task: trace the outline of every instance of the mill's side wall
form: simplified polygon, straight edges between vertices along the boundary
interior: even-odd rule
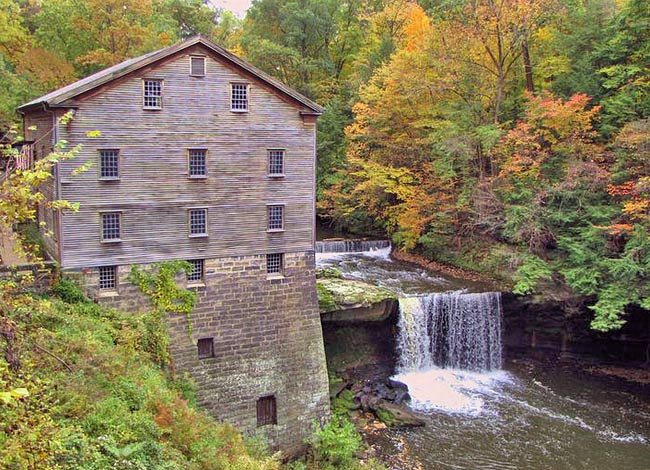
[[[55,118],[53,112],[37,111],[25,114],[24,119],[24,137],[27,142],[33,142],[33,154],[35,160],[39,160],[53,152],[55,135],[54,122]],[[57,199],[56,191],[58,166],[54,166],[52,177],[44,182],[39,189],[45,198],[44,202],[38,206],[37,213],[38,221],[43,223],[40,227],[43,242],[50,258],[58,260],[58,229],[57,224],[58,214],[51,208],[47,207],[46,202]]]

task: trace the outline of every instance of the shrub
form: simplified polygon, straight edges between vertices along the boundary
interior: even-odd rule
[[[66,303],[78,303],[89,302],[89,300],[76,282],[70,278],[62,277],[53,287],[53,294]]]
[[[310,442],[315,458],[321,468],[325,470],[330,469],[346,469],[351,468],[357,464],[355,453],[361,449],[362,442],[361,438],[354,425],[346,418],[342,416],[334,416],[330,422],[320,429],[316,431]]]

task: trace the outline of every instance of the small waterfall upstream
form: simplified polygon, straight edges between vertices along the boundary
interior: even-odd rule
[[[316,253],[354,253],[369,252],[389,248],[390,244],[390,240],[370,240],[347,239],[343,240],[332,240],[316,241]]]
[[[483,371],[501,369],[501,310],[500,293],[496,292],[476,293],[446,292],[401,298],[400,303],[399,333],[398,340],[399,357],[398,370],[402,372],[423,370],[436,367]]]

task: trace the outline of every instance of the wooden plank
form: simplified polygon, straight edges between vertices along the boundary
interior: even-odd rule
[[[72,145],[82,143],[84,147],[76,159],[60,164],[61,197],[81,204],[79,213],[66,213],[63,218],[63,268],[76,268],[115,264],[146,263],[170,259],[192,259],[313,250],[314,196],[315,122],[303,120],[298,109],[264,87],[251,84],[249,113],[230,112],[230,82],[241,81],[242,76],[210,57],[206,59],[206,77],[189,76],[190,51],[185,54],[152,70],[144,70],[82,101],[72,122],[58,128],[58,133]],[[100,210],[122,210],[122,243],[100,244]],[[163,110],[158,111],[142,110],[142,78],[160,78],[164,80]],[[99,181],[99,152],[101,148],[120,149],[120,181]],[[187,208],[199,206],[208,207],[209,238],[189,239],[187,231]],[[206,179],[189,179],[187,172],[187,151],[190,147],[208,149]],[[267,233],[266,205],[270,203],[285,204],[285,232]],[[272,178],[268,175],[268,148],[285,148],[285,178]],[[94,164],[92,169],[76,177],[72,173],[76,167],[89,160]],[[89,138],[86,133],[93,130],[101,131],[100,138]]]

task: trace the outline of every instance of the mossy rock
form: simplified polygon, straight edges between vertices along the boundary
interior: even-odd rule
[[[402,427],[420,427],[425,425],[424,421],[406,407],[385,400],[381,400],[372,408],[375,414],[386,426],[395,428]]]
[[[348,389],[345,389],[340,392],[338,396],[332,400],[332,410],[335,415],[341,415],[339,414],[347,415],[351,411],[359,409],[359,404],[355,402],[355,397],[353,392]]]
[[[361,307],[367,307],[385,300],[397,298],[395,293],[387,289],[358,281],[336,278],[317,279],[317,289],[321,313],[345,309]]]
[[[339,269],[335,267],[327,267],[325,268],[317,268],[316,273],[316,277],[319,279],[334,278],[341,279],[343,276],[343,272]]]

